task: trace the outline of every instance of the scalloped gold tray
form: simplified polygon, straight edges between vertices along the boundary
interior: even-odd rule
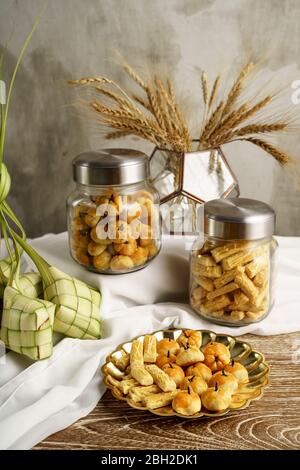
[[[243,409],[249,406],[250,402],[261,398],[265,387],[269,384],[269,373],[270,369],[263,356],[260,352],[253,350],[249,344],[232,336],[225,334],[218,334],[212,331],[206,330],[198,330],[202,336],[202,347],[211,341],[215,341],[223,343],[229,348],[231,354],[231,358],[243,364],[247,369],[249,376],[249,383],[240,385],[239,389],[232,397],[232,401],[229,407],[225,410],[218,412],[211,412],[202,407],[200,412],[191,416],[184,416],[175,412],[171,406],[164,407],[153,410],[149,410],[141,403],[133,402],[128,398],[115,386],[111,384],[108,380],[109,375],[118,380],[122,380],[125,373],[115,366],[114,361],[121,357],[124,352],[130,353],[133,340],[138,339],[143,340],[144,335],[141,335],[129,341],[120,345],[107,357],[106,362],[101,370],[105,377],[104,381],[116,399],[125,401],[132,407],[136,409],[148,411],[154,414],[165,417],[176,416],[183,418],[193,418],[222,416],[233,410]],[[169,329],[167,330],[160,330],[153,333],[156,337],[158,341],[165,338],[177,339],[184,329]]]

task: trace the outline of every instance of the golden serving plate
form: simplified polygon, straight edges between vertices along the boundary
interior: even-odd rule
[[[154,414],[165,417],[176,416],[183,418],[193,418],[222,416],[233,410],[243,409],[249,406],[250,402],[261,398],[265,387],[269,384],[269,367],[261,353],[256,351],[247,343],[232,336],[225,334],[220,334],[207,330],[198,330],[202,336],[202,341],[201,348],[211,341],[223,343],[229,348],[231,354],[231,358],[244,365],[248,372],[249,380],[248,384],[240,384],[238,391],[232,397],[231,405],[225,410],[217,412],[211,412],[202,407],[201,411],[191,416],[184,416],[175,412],[171,406],[167,406],[153,410],[149,410],[141,403],[134,402],[127,398],[116,385],[112,385],[109,380],[109,376],[116,380],[121,381],[126,374],[114,364],[126,353],[130,353],[133,340],[136,339],[143,340],[144,335],[141,335],[127,342],[120,345],[107,357],[106,362],[102,368],[102,372],[105,377],[105,383],[116,399],[125,401],[132,407],[136,409],[148,411]],[[158,341],[165,338],[177,339],[184,329],[169,329],[157,331],[151,334],[155,335]]]

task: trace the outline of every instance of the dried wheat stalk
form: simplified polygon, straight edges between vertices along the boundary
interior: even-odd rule
[[[208,87],[208,78],[206,72],[203,72],[201,76],[202,93],[203,97],[203,101],[206,106],[208,103],[208,92],[209,94]]]
[[[253,144],[259,147],[271,155],[282,165],[284,165],[290,162],[291,162],[291,157],[285,153],[285,152],[271,144],[263,140],[255,138],[250,137],[246,139],[241,139],[252,143]]]
[[[229,113],[232,109],[233,106],[236,102],[241,93],[242,90],[246,79],[248,77],[252,70],[254,65],[252,62],[248,62],[242,69],[236,80],[233,85],[228,95],[228,97],[224,108],[223,115],[224,116]]]
[[[88,86],[98,94],[96,99],[89,100],[87,104],[89,109],[96,113],[97,121],[107,130],[106,138],[115,139],[133,135],[147,140],[163,148],[178,152],[192,151],[192,141],[187,121],[178,103],[173,84],[169,78],[163,80],[160,76],[156,75],[147,83],[129,64],[125,63],[123,69],[142,92],[126,91],[112,80],[106,77],[87,77],[77,80],[70,80],[69,83],[76,86]],[[246,84],[254,68],[254,64],[250,62],[243,67],[234,81],[227,96],[219,98],[220,90],[221,76],[217,74],[210,91],[208,76],[204,71],[201,75],[201,84],[204,107],[203,116],[199,141],[199,149],[213,149],[227,142],[242,140],[252,143],[270,154],[283,165],[289,161],[289,156],[271,144],[256,137],[262,134],[269,134],[289,129],[292,121],[284,111],[274,116],[271,111],[267,112],[268,107],[274,98],[275,94],[269,94],[252,105],[253,98],[243,100]],[[217,172],[217,162],[213,166]]]
[[[220,82],[221,78],[221,77],[220,73],[216,78],[213,85],[211,93],[209,99],[208,103],[208,107],[210,110],[212,106],[216,97]]]

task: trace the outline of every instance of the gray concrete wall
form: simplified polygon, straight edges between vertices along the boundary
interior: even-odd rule
[[[236,70],[248,56],[266,60],[266,67],[284,80],[289,76],[293,79],[300,79],[300,0],[49,0],[48,8],[31,43],[21,67],[14,92],[6,144],[6,157],[13,181],[13,187],[9,199],[16,212],[22,219],[29,236],[36,236],[48,232],[59,232],[65,229],[65,198],[72,188],[71,163],[73,156],[86,149],[107,145],[94,124],[82,122],[69,107],[74,95],[65,83],[67,79],[92,74],[106,74],[121,80],[122,76],[118,67],[117,50],[142,73],[146,73],[151,63],[159,70],[173,74],[179,93],[187,97],[188,109],[191,118],[195,118],[198,109],[199,83],[199,71],[202,67],[214,74],[232,64],[232,70]],[[278,213],[278,233],[285,235],[300,235],[300,195],[286,171],[281,170],[271,158],[249,145],[231,144],[224,149],[239,179],[242,195],[261,199],[273,204]],[[0,0],[0,40],[2,44],[10,37],[5,66],[7,77],[11,71],[19,49],[42,3],[38,0]],[[300,149],[300,139],[288,135],[278,138],[278,142],[298,158]],[[134,141],[134,146],[148,150],[149,146]]]

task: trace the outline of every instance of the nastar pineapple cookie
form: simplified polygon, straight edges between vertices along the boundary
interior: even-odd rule
[[[193,375],[195,376],[188,376],[183,379],[180,384],[180,388],[183,390],[187,390],[190,388],[196,393],[200,396],[208,387],[208,385],[206,381],[200,376]]]
[[[170,362],[162,366],[162,370],[175,382],[177,387],[180,385],[185,377],[185,374],[182,368],[175,363]]]
[[[226,410],[229,406],[232,400],[232,396],[230,391],[218,386],[217,382],[214,387],[209,387],[201,396],[202,403],[205,408],[210,411],[222,411]]]
[[[203,350],[204,358],[204,363],[214,372],[223,369],[230,361],[230,352],[226,345],[216,342],[210,342],[205,346]]]
[[[214,387],[216,384],[224,389],[230,391],[228,392],[234,393],[238,388],[238,381],[234,375],[230,373],[225,371],[225,369],[222,369],[222,371],[219,371],[213,374],[213,375],[209,382],[209,387]]]
[[[199,376],[203,378],[207,383],[209,382],[212,376],[212,372],[210,368],[202,362],[196,362],[196,363],[190,366],[186,369],[186,375],[189,376]]]
[[[239,384],[244,384],[249,382],[249,378],[247,369],[240,363],[233,360],[231,360],[231,362],[224,367],[224,371],[225,371],[235,376]]]
[[[197,413],[201,410],[201,401],[198,393],[194,392],[191,387],[187,390],[183,390],[177,393],[172,402],[172,406],[174,410],[178,413],[182,415],[191,416]]]

